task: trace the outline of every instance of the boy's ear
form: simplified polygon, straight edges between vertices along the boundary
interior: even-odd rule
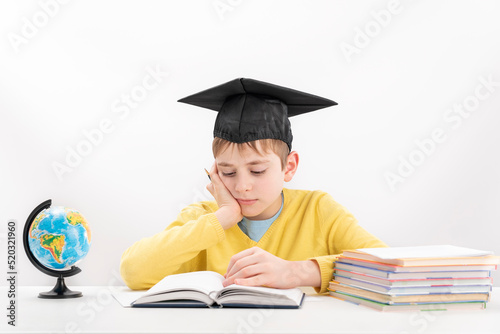
[[[292,151],[288,156],[287,158],[287,162],[285,170],[285,174],[284,181],[287,182],[291,181],[298,167],[299,160],[299,156],[297,152],[296,151]]]

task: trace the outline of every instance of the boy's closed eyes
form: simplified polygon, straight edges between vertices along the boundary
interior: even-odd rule
[[[235,176],[236,172],[221,172],[223,176],[229,177],[234,176]],[[257,175],[263,175],[261,174],[265,173],[266,169],[259,171],[250,171],[252,174]]]

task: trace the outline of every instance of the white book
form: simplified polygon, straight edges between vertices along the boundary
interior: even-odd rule
[[[494,254],[490,251],[479,250],[451,245],[432,245],[428,246],[400,247],[374,248],[369,248],[359,249],[357,250],[377,257],[381,259],[400,259],[423,258],[436,258],[459,257],[478,257],[491,255]]]
[[[400,247],[374,248],[368,248],[343,251],[341,259],[345,257],[394,265],[401,266],[431,266],[454,265],[470,265],[491,264],[495,265],[500,263],[500,257],[492,255],[491,251],[484,251],[449,245],[438,245],[434,246]]]
[[[160,281],[141,296],[131,303],[131,307],[209,307],[213,308],[228,307],[236,307],[253,308],[257,307],[276,308],[300,308],[305,295],[300,288],[288,289],[279,289],[263,287],[254,287],[238,285],[233,284],[223,288],[224,277],[218,273],[211,271],[199,271],[194,272],[172,275],[167,276]]]

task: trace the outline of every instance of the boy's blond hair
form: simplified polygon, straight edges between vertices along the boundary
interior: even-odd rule
[[[223,152],[232,145],[237,145],[237,149],[241,149],[244,144],[262,156],[262,151],[267,153],[271,151],[273,152],[280,158],[282,171],[285,170],[287,163],[287,158],[289,154],[289,149],[288,145],[284,142],[280,140],[276,139],[263,139],[242,143],[234,143],[224,139],[217,137],[215,137],[212,144],[212,150],[215,159],[219,153]],[[261,143],[260,144],[260,151],[257,142]]]

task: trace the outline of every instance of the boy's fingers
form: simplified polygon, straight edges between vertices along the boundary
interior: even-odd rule
[[[263,280],[262,275],[258,275],[256,276],[255,276],[247,278],[240,278],[236,279],[234,283],[238,285],[253,286],[263,286]]]
[[[249,251],[247,250],[249,249],[245,250],[232,256],[228,265],[227,272],[226,270],[227,274],[232,268],[235,262],[241,258],[245,256],[245,252]]]
[[[215,162],[210,171],[211,184],[212,182],[215,186],[219,186],[222,182],[218,174],[217,166],[216,168]]]
[[[217,190],[221,183],[218,173],[216,164],[215,161],[211,168],[209,173],[210,175],[210,179],[211,183],[207,185],[207,190],[211,193],[214,198],[218,198],[216,196]]]
[[[235,262],[241,259],[254,253],[254,250],[251,248],[244,250],[232,256],[229,263],[226,273],[229,273],[232,269],[233,265],[234,267]]]
[[[209,183],[206,187],[206,188],[212,195],[212,196],[216,197],[214,195],[214,187],[212,183]]]
[[[232,284],[237,280],[249,278],[258,275],[262,274],[262,266],[260,266],[256,264],[252,265],[250,265],[246,267],[245,268],[245,272],[243,275],[242,271],[239,271],[233,275],[227,277],[226,280],[226,284],[230,285],[231,284]]]
[[[214,161],[214,163],[211,168],[209,174],[210,172],[210,176],[213,180],[214,176],[217,176],[218,178],[218,172],[216,163]]]
[[[230,277],[234,275],[236,275],[244,268],[250,267],[255,265],[258,264],[257,258],[251,255],[249,255],[243,257],[238,260],[236,260],[231,268],[227,272],[227,276]]]

